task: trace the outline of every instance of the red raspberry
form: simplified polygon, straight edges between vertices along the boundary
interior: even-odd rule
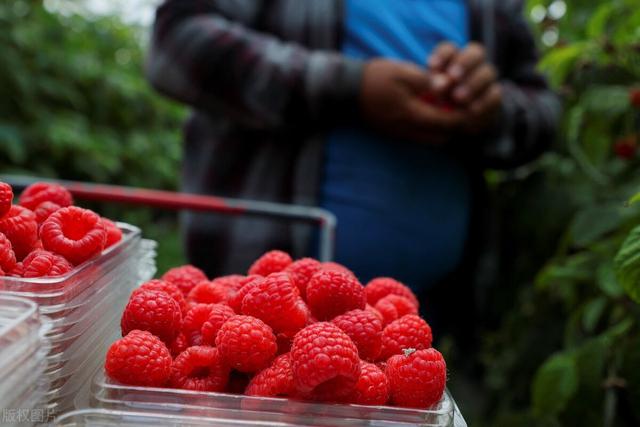
[[[102,217],[101,220],[106,232],[106,237],[105,248],[109,247],[116,244],[122,240],[122,230],[112,221],[106,218]]]
[[[245,394],[249,396],[276,397],[279,396],[291,396],[295,394],[295,386],[291,364],[290,353],[279,355],[268,368],[266,368],[255,375],[246,388]]]
[[[229,366],[239,371],[249,373],[258,371],[269,365],[276,353],[277,349],[276,339],[270,327],[259,319],[249,316],[242,316],[238,315],[231,318],[221,326],[216,338],[216,345]]]
[[[203,271],[191,265],[183,265],[185,266],[176,267],[169,270],[162,276],[162,279],[177,286],[182,292],[185,297],[187,296],[191,289],[201,282],[208,280]]]
[[[123,313],[121,320],[121,327],[123,336],[133,329],[147,330],[157,336],[166,343],[171,344],[181,329],[182,316],[179,305],[170,295],[165,292],[152,290],[138,289],[131,294],[129,301]]]
[[[213,304],[208,317],[202,325],[201,329],[202,341],[204,344],[214,346],[216,337],[223,324],[235,315],[234,311],[226,305],[220,304]]]
[[[49,251],[61,255],[73,264],[77,265],[101,253],[104,248],[106,239],[106,233],[99,215],[90,210],[72,206],[62,208],[50,215],[48,219],[41,225],[40,235],[44,248]]]
[[[382,324],[380,320],[371,312],[364,310],[353,310],[337,317],[331,321],[348,335],[357,347],[360,359],[367,360],[376,360],[379,355],[381,350]]]
[[[180,332],[176,337],[172,343],[169,349],[171,354],[174,358],[186,350],[189,346],[189,341],[187,337],[184,332]]]
[[[210,281],[207,280],[199,283],[199,284],[192,288],[187,297],[187,301],[198,303],[207,303],[212,304],[225,302],[229,298],[230,290],[224,285],[220,284],[220,282]]]
[[[172,387],[189,390],[216,392],[224,391],[229,378],[229,370],[225,365],[218,349],[213,347],[205,346],[194,346],[188,348],[179,355],[173,363],[169,382]]]
[[[322,263],[322,269],[325,270],[329,270],[338,271],[352,275],[354,277],[356,277],[355,273],[343,265],[335,262],[326,262]]]
[[[13,192],[12,187],[8,184],[0,181],[0,217],[1,217],[8,213],[11,207],[13,200]]]
[[[614,145],[614,151],[618,157],[624,160],[629,160],[635,157],[638,146],[635,135],[631,135],[624,137],[617,140]]]
[[[73,266],[64,258],[60,256],[44,250],[35,250],[28,255],[23,261],[23,272],[22,277],[28,278],[43,277],[51,277],[62,276],[72,270]]]
[[[45,201],[53,202],[62,207],[66,207],[73,204],[73,199],[71,193],[65,188],[57,184],[41,182],[37,182],[27,187],[20,196],[19,200],[19,204],[31,210],[33,210]]]
[[[236,292],[226,303],[237,313],[241,313],[242,303],[244,298],[255,285],[259,282],[264,280],[263,276],[254,275],[250,275],[245,277],[241,282],[242,285]]]
[[[276,336],[278,349],[277,352],[278,355],[284,354],[290,352],[291,347],[293,338],[286,334],[280,333],[279,332]]]
[[[312,277],[307,287],[307,303],[313,315],[319,320],[327,320],[351,310],[360,309],[364,309],[366,304],[366,300],[364,288],[355,277],[343,272],[335,270],[321,270]]]
[[[249,275],[255,274],[263,276],[267,276],[272,273],[279,272],[288,267],[292,262],[291,257],[285,252],[277,250],[273,250],[266,253],[253,263],[248,272]]]
[[[380,277],[372,280],[365,286],[365,290],[368,304],[374,305],[382,298],[390,294],[392,294],[406,297],[414,304],[416,308],[419,308],[419,301],[409,287],[394,279],[386,277]]]
[[[186,314],[187,310],[186,302],[184,297],[181,291],[174,285],[170,283],[163,280],[156,279],[152,279],[142,284],[138,289],[161,291],[165,292],[175,300],[178,304],[183,314]]]
[[[13,205],[8,212],[0,220],[0,232],[4,234],[11,242],[15,254],[17,259],[22,260],[31,250],[38,238],[38,225],[34,213],[28,209],[18,205]]]
[[[147,331],[133,330],[124,337],[113,343],[109,349],[106,356],[105,369],[109,377],[124,384],[138,386],[162,387],[170,377],[172,360],[169,351],[163,342],[155,336]]]
[[[365,405],[385,405],[389,399],[390,393],[389,386],[389,382],[384,372],[379,367],[374,364],[362,361],[361,366],[360,374],[354,390],[349,399],[350,403]]]
[[[390,294],[380,299],[376,304],[375,307],[382,316],[383,318],[383,324],[386,325],[403,316],[409,314],[418,314],[418,309],[408,298],[393,294]]]
[[[328,400],[337,401],[346,397],[352,392],[360,373],[360,361],[356,346],[347,335],[335,325],[325,322],[319,322],[302,329],[294,338],[290,354],[295,382],[297,391],[314,399],[324,401]]]
[[[201,332],[203,324],[208,320],[213,308],[217,304],[194,304],[187,312],[183,319],[182,330],[189,339],[190,345],[202,345],[202,339]]]
[[[24,267],[22,262],[17,262],[12,270],[10,270],[7,274],[12,277],[22,277],[24,273]]]
[[[640,109],[640,88],[635,87],[637,88],[631,88],[629,91],[629,98],[630,104],[634,107],[638,109]]]
[[[38,224],[42,224],[50,215],[60,209],[62,207],[54,202],[46,201],[37,206],[34,211]]]
[[[394,355],[402,353],[403,350],[410,348],[421,350],[431,347],[432,343],[432,332],[430,326],[423,319],[416,315],[406,315],[395,321],[394,321],[384,328],[382,335],[382,344],[381,359],[385,360]]]
[[[384,320],[384,319],[381,313],[375,308],[369,304],[368,303],[365,307],[365,310],[371,312],[382,321]]]
[[[15,267],[16,263],[16,257],[11,244],[9,240],[4,234],[0,233],[0,268],[5,272],[10,272]]]
[[[299,296],[299,292],[288,273],[272,273],[263,280],[256,283],[248,292],[242,302],[241,312],[246,315],[259,318],[277,332],[284,332],[292,335],[306,325],[307,319],[307,312],[302,301]]]
[[[290,273],[294,282],[298,289],[302,298],[306,300],[306,288],[308,283],[312,276],[322,268],[322,264],[317,260],[310,258],[304,258],[294,262],[287,267],[284,271]]]
[[[385,372],[389,380],[392,403],[399,406],[425,409],[439,402],[444,392],[446,381],[446,363],[441,354],[432,348],[422,350],[408,349],[403,354],[395,355],[388,360]]]
[[[247,283],[247,277],[240,275],[228,275],[226,276],[222,276],[214,279],[211,281],[224,286],[227,288],[234,294]]]

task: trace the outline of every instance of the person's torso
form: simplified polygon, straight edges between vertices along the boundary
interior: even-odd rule
[[[454,268],[462,254],[467,234],[470,204],[470,189],[469,176],[462,161],[442,148],[391,139],[358,126],[333,130],[328,139],[325,152],[324,176],[321,191],[321,205],[334,212],[338,218],[337,259],[351,268],[364,280],[383,275],[392,275],[416,287],[432,283]],[[381,57],[412,62],[420,66],[426,64],[427,57],[437,44],[446,39],[462,46],[468,42],[468,22],[466,1],[461,0],[346,0],[345,23],[342,53],[360,60]]]

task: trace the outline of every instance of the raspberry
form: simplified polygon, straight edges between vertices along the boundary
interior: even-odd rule
[[[216,338],[216,345],[229,366],[239,371],[249,373],[258,371],[268,366],[275,355],[277,350],[276,338],[270,327],[260,320],[254,317],[237,315],[231,318],[221,326]]]
[[[41,240],[45,249],[54,253],[61,255],[73,264],[77,265],[101,253],[104,248],[106,239],[106,233],[99,216],[92,211],[73,206],[62,208],[50,215],[48,219],[42,224],[40,231]]]
[[[162,276],[162,279],[177,286],[182,292],[185,297],[187,296],[191,289],[201,282],[208,280],[203,271],[191,265],[185,265],[180,267],[176,267],[169,270]]]
[[[640,88],[636,87],[637,88],[631,88],[629,91],[629,100],[631,105],[638,109],[640,109]]]
[[[277,349],[278,347],[277,354],[279,355],[290,352],[291,347],[292,343],[292,337],[288,336],[287,334],[279,333],[276,335],[277,345]]]
[[[355,277],[343,272],[335,270],[321,270],[312,277],[307,287],[307,303],[313,315],[319,320],[327,320],[351,310],[360,309],[364,309],[366,304],[365,292],[363,287]]]
[[[295,394],[295,386],[291,364],[290,353],[279,355],[268,368],[266,368],[255,375],[246,388],[245,394],[251,396],[273,397],[282,396],[291,396]]]
[[[11,207],[13,200],[13,192],[12,187],[8,184],[0,181],[0,217],[1,217],[8,213]]]
[[[202,345],[202,339],[201,332],[203,324],[207,321],[215,304],[194,304],[187,312],[183,319],[182,330],[189,339],[190,345]]]
[[[624,137],[617,140],[614,145],[614,151],[618,157],[624,160],[629,160],[635,157],[638,146],[636,139],[634,135],[629,135],[631,136]]]
[[[60,256],[44,250],[35,250],[28,255],[23,261],[23,272],[22,277],[28,278],[41,277],[51,277],[62,276],[72,270],[73,266],[64,258]]]
[[[302,329],[294,338],[291,350],[291,363],[297,391],[318,400],[331,400],[335,401],[348,396],[354,388],[360,373],[360,361],[356,346],[347,335],[335,325],[325,322],[319,322]]]
[[[213,304],[210,310],[210,312],[207,318],[202,325],[201,329],[202,343],[213,346],[217,335],[220,329],[225,322],[235,315],[234,311],[226,305],[218,304]]]
[[[63,187],[57,184],[41,182],[37,182],[27,187],[20,196],[19,200],[19,204],[31,210],[33,210],[43,202],[47,201],[55,203],[61,207],[67,207],[73,204],[73,199],[71,193]]]
[[[106,232],[106,237],[105,248],[109,247],[117,243],[122,240],[122,230],[112,221],[106,218],[102,217],[101,220]]]
[[[10,270],[7,274],[12,277],[22,277],[24,273],[24,267],[22,262],[17,262],[12,270]]]
[[[430,326],[423,319],[416,315],[406,315],[395,321],[394,321],[384,328],[382,335],[382,344],[381,359],[387,359],[393,355],[402,353],[403,350],[410,348],[421,350],[431,347],[432,341],[432,332]]]
[[[165,292],[175,300],[178,304],[183,314],[186,314],[187,310],[187,307],[185,299],[181,291],[174,285],[168,282],[162,280],[156,279],[152,279],[142,284],[138,289],[161,291]]]
[[[187,337],[184,332],[180,332],[173,341],[169,349],[171,354],[174,358],[186,350],[189,346],[189,341]]]
[[[427,408],[439,402],[444,392],[446,381],[446,363],[441,354],[432,348],[422,350],[408,349],[402,354],[391,357],[387,362],[386,373],[389,382],[391,394],[391,400],[396,406],[419,408]]]
[[[249,275],[255,274],[263,276],[267,276],[272,273],[279,272],[288,267],[292,262],[291,257],[285,252],[277,250],[273,250],[266,253],[253,263],[248,272]]]
[[[171,373],[169,381],[171,386],[175,388],[198,391],[220,392],[224,390],[227,384],[229,376],[229,370],[225,365],[218,349],[213,347],[205,346],[194,346],[188,348],[179,355],[175,360],[171,368]]]
[[[187,297],[188,302],[203,303],[208,303],[212,304],[224,302],[228,299],[230,291],[227,287],[219,282],[211,281],[207,281],[199,282],[199,284],[192,288]]]
[[[352,403],[364,405],[385,405],[389,399],[390,392],[389,387],[389,382],[384,372],[379,367],[374,364],[366,362],[361,362],[361,368],[359,377],[354,390],[348,401]]]
[[[419,303],[416,297],[409,287],[394,279],[386,277],[380,277],[372,280],[365,286],[365,290],[368,304],[374,305],[382,298],[390,294],[392,294],[406,297],[414,304],[416,308],[419,308]]]
[[[170,377],[172,360],[169,351],[163,342],[151,333],[139,330],[132,330],[123,338],[118,340],[111,345],[106,356],[105,369],[109,377],[124,384],[138,386],[162,387]]]
[[[10,272],[15,267],[16,263],[16,257],[11,244],[9,240],[4,234],[0,233],[0,268],[5,272]]]
[[[37,206],[34,210],[38,224],[42,224],[50,215],[60,209],[62,207],[54,202],[46,201]]]
[[[366,311],[370,311],[371,312],[382,321],[384,320],[384,319],[381,313],[375,308],[369,304],[366,304],[365,309]]]
[[[226,275],[228,276],[223,276],[213,279],[213,282],[224,286],[230,290],[234,294],[247,283],[247,276],[237,275]]]
[[[354,277],[356,277],[355,273],[343,265],[335,262],[326,262],[322,263],[322,270],[328,270],[339,271],[350,275]]]
[[[348,335],[357,347],[360,359],[367,360],[375,360],[379,355],[381,350],[382,324],[380,320],[371,312],[364,310],[353,310],[337,317],[331,321]]]
[[[383,318],[383,323],[385,326],[395,320],[407,314],[418,314],[418,309],[408,298],[392,294],[390,294],[380,299],[376,304],[375,307],[382,316]]]
[[[248,292],[242,302],[241,310],[242,314],[259,318],[277,332],[287,332],[291,335],[304,327],[307,321],[307,314],[297,289],[288,273],[272,273],[263,280],[256,283]]]
[[[294,282],[298,289],[302,298],[306,300],[306,288],[308,283],[312,276],[322,268],[322,264],[317,260],[310,258],[304,258],[294,262],[287,267],[284,271],[290,273]]]
[[[15,254],[17,259],[22,260],[31,250],[38,238],[38,225],[34,213],[28,209],[18,205],[13,205],[8,212],[0,220],[0,232],[4,234],[11,242]]]
[[[182,317],[179,305],[170,295],[165,292],[152,290],[138,289],[131,294],[130,298],[121,318],[121,324],[122,334],[125,335],[130,331],[135,329],[146,330],[154,334],[166,343],[172,343],[179,332],[182,320]]]
[[[251,275],[245,277],[241,282],[242,285],[236,292],[227,302],[232,309],[237,313],[241,312],[242,303],[244,298],[249,292],[255,284],[265,279],[261,276],[255,275]]]

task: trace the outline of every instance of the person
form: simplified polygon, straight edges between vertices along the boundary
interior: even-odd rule
[[[481,206],[484,168],[513,168],[536,158],[553,138],[560,104],[535,67],[538,59],[534,39],[522,15],[522,1],[438,0],[167,0],[158,8],[147,69],[148,78],[157,90],[194,108],[186,127],[182,190],[186,192],[323,207],[337,216],[336,260],[351,268],[364,283],[374,276],[394,276],[418,291],[442,280],[460,265],[472,234],[477,210]],[[265,219],[220,217],[201,213],[186,213],[184,219],[188,258],[212,276],[246,271],[251,261],[269,249],[284,249],[297,258],[308,253],[314,241],[313,228]]]

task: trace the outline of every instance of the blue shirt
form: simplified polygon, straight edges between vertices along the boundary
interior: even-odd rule
[[[363,282],[377,276],[392,276],[416,289],[432,284],[452,270],[460,260],[466,238],[469,219],[470,191],[469,177],[461,162],[440,148],[387,138],[363,128],[354,127],[335,130],[329,137],[325,154],[324,176],[321,188],[321,205],[337,215],[336,260],[352,269]],[[345,55],[361,59],[384,57],[407,61],[424,66],[428,55],[439,42],[449,40],[461,46],[468,42],[467,8],[464,0],[346,0],[345,35],[342,50]]]

